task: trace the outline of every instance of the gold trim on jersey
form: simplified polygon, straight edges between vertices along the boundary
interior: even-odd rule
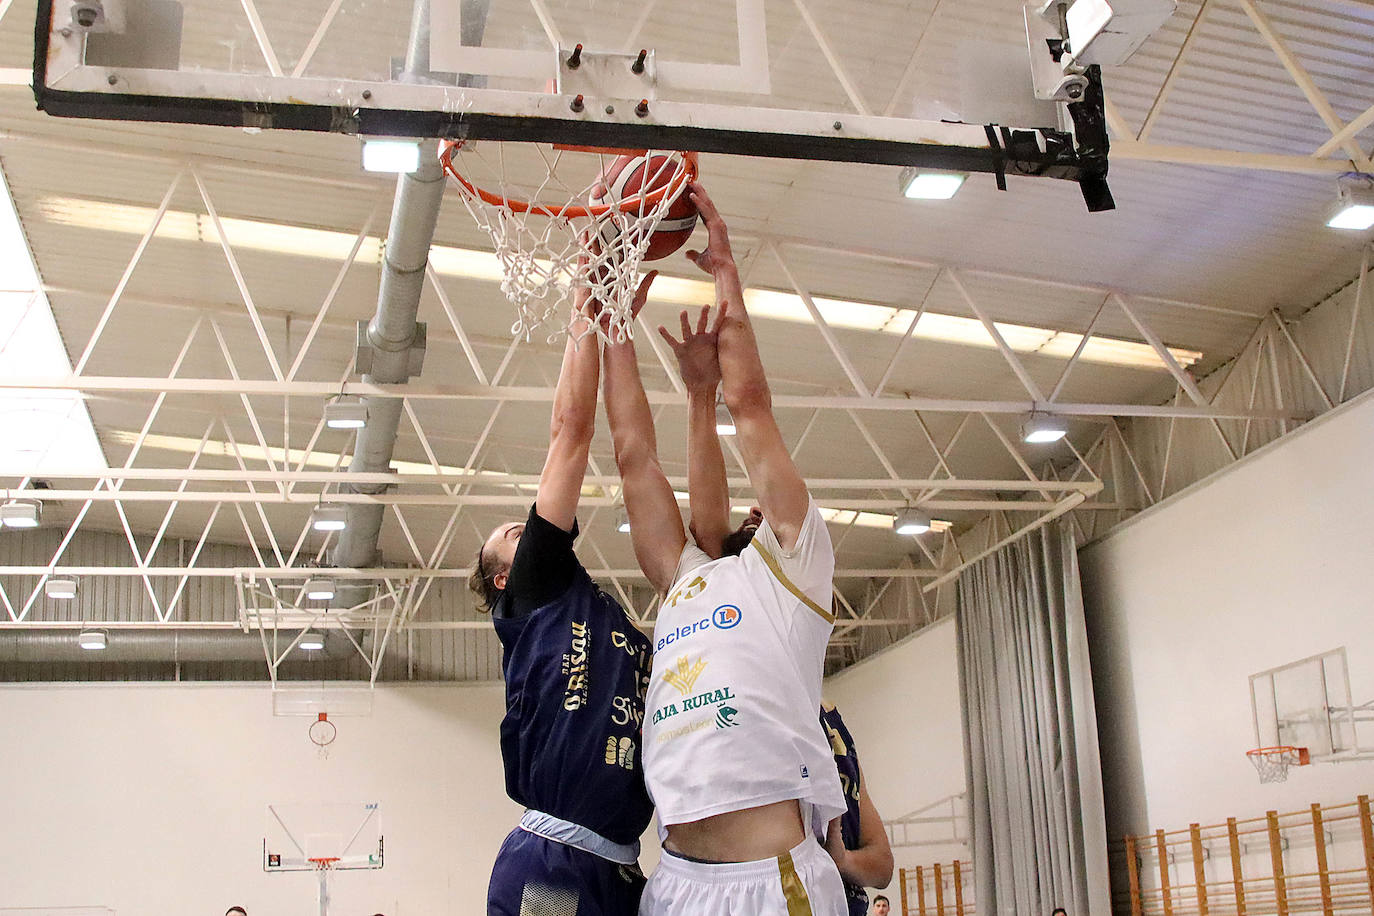
[[[802,590],[789,580],[774,557],[762,546],[758,543],[757,538],[751,544],[759,553],[767,566],[777,580],[795,597],[830,624],[834,624],[835,616],[821,607],[802,592]]]
[[[790,852],[778,857],[780,880],[786,903],[788,916],[813,916],[807,892],[795,868]]]

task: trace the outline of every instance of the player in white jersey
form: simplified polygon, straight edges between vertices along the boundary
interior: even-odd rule
[[[687,256],[715,278],[719,310],[716,324],[708,330],[705,310],[695,334],[684,319],[684,341],[675,345],[689,396],[689,486],[693,523],[689,541],[673,493],[658,463],[652,416],[641,384],[632,340],[608,347],[603,364],[604,394],[637,560],[663,598],[654,635],[655,655],[643,733],[645,779],[658,810],[665,852],[641,902],[641,915],[841,916],[847,911],[839,872],[815,838],[846,808],[829,743],[817,719],[825,649],[834,621],[829,610],[834,559],[829,534],[784,444],[772,413],[770,396],[724,224],[704,189],[694,183],[690,192],[710,233],[708,248]],[[736,424],[744,464],[762,507],[738,531],[729,533],[724,464],[714,430],[715,390],[719,383]]]

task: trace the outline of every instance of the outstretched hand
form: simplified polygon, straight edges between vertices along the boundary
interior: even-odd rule
[[[728,235],[728,229],[718,210],[702,185],[696,181],[689,185],[689,198],[696,207],[708,231],[708,245],[704,251],[690,250],[686,252],[687,258],[708,274],[715,276],[719,270],[734,266],[734,260]]]
[[[641,280],[634,297],[631,309],[631,320],[636,319],[646,303],[648,294],[652,284],[658,274],[658,270],[650,270]]]
[[[714,392],[722,379],[718,351],[718,339],[725,315],[725,309],[717,309],[714,322],[710,322],[710,306],[702,306],[695,331],[692,327],[687,310],[680,312],[682,340],[677,340],[663,325],[657,329],[676,355],[682,380],[689,390]]]

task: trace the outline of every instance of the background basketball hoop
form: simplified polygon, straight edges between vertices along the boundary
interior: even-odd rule
[[[1260,748],[1247,751],[1247,756],[1255,767],[1262,784],[1286,781],[1290,766],[1304,766],[1310,764],[1310,757],[1308,748],[1283,745],[1279,746]]]
[[[308,734],[310,739],[318,748],[321,757],[328,757],[328,746],[334,741],[337,735],[337,729],[335,725],[328,721],[328,714],[320,711],[316,720],[309,725]]]

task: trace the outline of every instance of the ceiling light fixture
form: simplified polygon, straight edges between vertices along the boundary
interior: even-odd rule
[[[617,511],[616,520],[616,530],[621,533],[629,533],[631,529],[629,517],[627,511],[622,508]]]
[[[104,631],[96,630],[87,630],[81,632],[78,636],[78,644],[83,650],[92,651],[97,651],[106,649],[108,644],[108,639],[107,635]]]
[[[1022,438],[1025,443],[1040,444],[1056,442],[1065,437],[1067,433],[1067,422],[1062,418],[1047,414],[1032,414],[1022,425]]]
[[[318,651],[323,649],[325,644],[324,635],[316,631],[305,631],[298,642],[298,648],[307,651]]]
[[[968,177],[966,173],[937,172],[907,167],[902,169],[899,178],[899,187],[903,196],[909,199],[938,200],[947,200],[954,196]]]
[[[896,534],[906,536],[914,536],[928,532],[932,527],[932,519],[925,513],[913,508],[908,508],[898,512],[893,521],[892,527]]]
[[[827,523],[846,528],[850,526],[889,530],[893,528],[893,517],[890,513],[848,509],[841,509],[819,506],[818,511]],[[951,529],[953,523],[942,519],[931,519],[931,531],[939,533]],[[733,507],[731,512],[747,514],[747,508]]]
[[[306,600],[327,601],[332,600],[336,593],[336,583],[332,578],[322,577],[313,577],[305,581],[302,592]]]
[[[737,429],[735,422],[729,410],[723,402],[718,402],[716,408],[716,431],[719,436],[732,436],[736,435]]]
[[[37,528],[40,522],[42,513],[42,503],[36,500],[26,499],[12,499],[0,505],[0,526],[14,528]]]
[[[365,427],[369,415],[367,407],[362,402],[360,398],[342,395],[338,395],[328,400],[325,405],[324,416],[326,427],[333,429],[360,429]]]
[[[340,531],[347,527],[347,508],[343,505],[322,505],[316,507],[312,514],[312,528],[317,531]]]
[[[44,584],[45,593],[48,598],[60,600],[70,600],[76,597],[78,589],[78,582],[73,578],[49,578]]]
[[[1330,210],[1326,225],[1331,228],[1346,230],[1363,231],[1374,227],[1374,175],[1359,173],[1351,173],[1338,179],[1338,200]]]
[[[419,168],[420,148],[416,140],[386,139],[364,139],[362,145],[362,168],[370,172],[395,173],[413,173]]]

